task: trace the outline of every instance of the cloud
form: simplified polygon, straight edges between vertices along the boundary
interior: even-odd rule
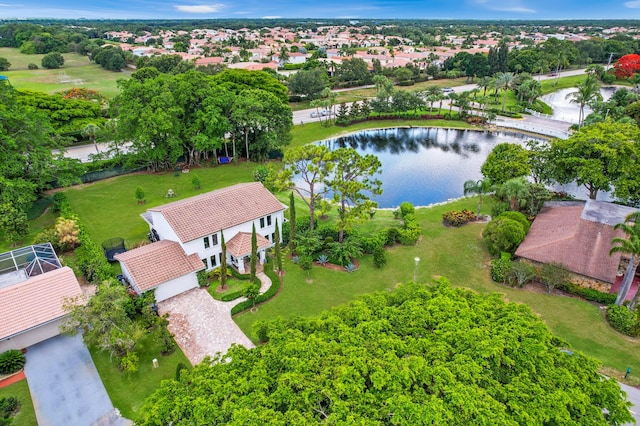
[[[632,1],[629,1],[624,3],[625,7],[634,9],[639,8],[640,8],[640,0],[636,0]]]
[[[209,5],[179,5],[173,6],[178,10],[182,12],[191,13],[214,13],[218,12],[226,6],[222,4],[211,4]]]
[[[536,10],[525,6],[521,4],[520,0],[508,0],[504,1],[496,0],[473,0],[473,2],[486,8],[493,11],[507,12],[524,13],[536,13]],[[633,0],[636,2],[640,3],[640,0]]]
[[[283,16],[273,15],[271,16],[262,16],[262,19],[281,19],[282,17]]]

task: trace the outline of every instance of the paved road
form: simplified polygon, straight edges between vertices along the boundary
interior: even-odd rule
[[[633,405],[631,408],[631,413],[636,421],[635,425],[640,425],[640,390],[636,388],[620,383],[621,389],[627,393],[627,398]],[[633,423],[629,423],[630,426]]]
[[[85,346],[80,335],[72,337],[58,336],[27,348],[25,371],[39,426],[54,426],[67,425],[71,426],[108,425],[118,426],[130,424],[116,413],[93,362],[89,352]]]

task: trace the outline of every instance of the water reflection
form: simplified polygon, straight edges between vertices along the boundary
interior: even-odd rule
[[[380,159],[382,166],[383,195],[375,198],[380,207],[397,207],[402,201],[408,201],[417,206],[421,206],[445,201],[452,198],[457,198],[463,195],[463,184],[467,179],[481,179],[481,166],[495,145],[502,142],[523,143],[532,138],[521,134],[504,132],[490,132],[433,128],[395,128],[360,132],[339,138],[322,142],[332,149],[343,147],[355,148],[361,154],[374,154]]]
[[[579,104],[570,102],[571,97],[567,98],[568,95],[578,90],[575,88],[566,88],[548,94],[541,97],[541,100],[550,106],[553,111],[552,118],[558,120],[577,124],[579,120],[579,113],[580,109]],[[604,101],[610,99],[613,93],[618,89],[611,87],[600,88],[600,91]],[[586,105],[584,110],[585,118],[593,111]]]

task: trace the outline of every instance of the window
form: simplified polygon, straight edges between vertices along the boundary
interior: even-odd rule
[[[210,257],[211,265],[212,268],[217,266],[217,262],[216,255],[213,255]]]
[[[215,235],[212,235],[212,245],[214,246],[218,245],[218,238],[217,234],[213,234]]]
[[[265,226],[265,220],[264,218],[260,218],[260,228],[264,228]]]
[[[206,249],[210,247],[210,241],[208,235],[206,238],[205,236],[203,240],[204,242],[204,248]]]
[[[272,218],[270,214],[269,216],[265,217],[267,218],[267,226],[271,226],[272,222]]]
[[[208,269],[207,259],[205,258],[203,259],[201,259],[206,269],[207,267]]]

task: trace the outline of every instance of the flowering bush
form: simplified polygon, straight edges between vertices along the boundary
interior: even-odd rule
[[[471,221],[476,220],[476,216],[472,211],[466,210],[459,211],[455,210],[447,212],[443,214],[443,221],[445,225],[450,226],[458,227],[463,225]]]
[[[622,56],[618,61],[616,61],[613,66],[615,71],[616,77],[621,78],[630,78],[634,74],[640,70],[640,55],[636,54],[630,54]]]

